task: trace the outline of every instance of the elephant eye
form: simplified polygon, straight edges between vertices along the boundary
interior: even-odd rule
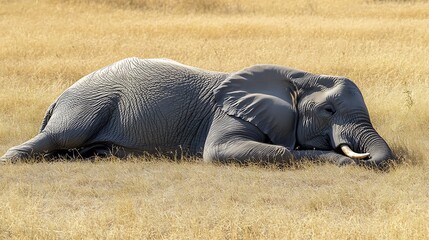
[[[333,115],[335,112],[334,108],[332,106],[328,105],[329,106],[325,106],[324,110],[326,110],[324,111],[331,115]]]

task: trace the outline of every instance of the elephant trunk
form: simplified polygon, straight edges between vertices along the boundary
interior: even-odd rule
[[[355,159],[358,164],[370,167],[374,167],[382,169],[386,169],[389,164],[389,160],[394,160],[394,156],[390,148],[386,142],[376,131],[370,123],[354,125],[342,126],[335,126],[333,131],[332,140],[335,148],[351,158]],[[347,153],[348,150],[352,151]]]
[[[394,156],[390,148],[384,139],[372,128],[365,132],[363,137],[361,139],[363,140],[358,144],[360,144],[359,149],[362,149],[362,151],[370,153],[370,159],[358,163],[366,166],[373,167],[377,167],[383,169],[387,168],[390,160],[394,160]]]

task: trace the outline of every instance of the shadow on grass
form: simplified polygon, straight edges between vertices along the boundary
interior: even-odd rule
[[[397,167],[403,165],[413,166],[420,165],[424,164],[425,160],[425,157],[423,153],[412,150],[410,147],[404,144],[398,144],[394,143],[396,144],[392,144],[392,149],[397,160],[394,163],[394,167]]]
[[[18,160],[10,163],[21,163],[28,164],[47,163],[66,162],[70,163],[75,162],[101,163],[110,162],[131,162],[135,163],[162,162],[177,163],[208,164],[219,167],[223,166],[232,167],[253,167],[276,171],[289,170],[302,170],[317,166],[328,165],[335,165],[325,160],[314,160],[306,159],[299,161],[289,161],[281,163],[264,159],[242,162],[231,160],[227,162],[206,162],[200,157],[190,156],[183,154],[173,154],[167,155],[159,153],[156,154],[144,153],[137,156],[131,155],[123,157],[118,157],[111,154],[107,154],[87,156],[83,156],[76,150],[68,150],[52,155],[46,155],[41,157]],[[398,168],[402,166],[414,166],[423,164],[424,155],[419,152],[412,151],[411,149],[403,144],[394,144],[392,147],[396,159],[390,161],[382,168],[355,165],[350,165],[353,167],[365,169],[369,169],[382,172],[389,172],[390,170]]]

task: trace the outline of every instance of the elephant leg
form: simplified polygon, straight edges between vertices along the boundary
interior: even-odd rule
[[[280,164],[289,162],[293,157],[286,147],[265,143],[269,141],[269,140],[265,134],[252,124],[237,117],[226,115],[221,112],[218,112],[213,121],[208,134],[204,148],[203,157],[204,161],[212,161],[224,163],[227,162],[252,163],[276,163]]]
[[[0,159],[0,163],[1,162],[9,161],[14,162],[21,159],[27,159],[33,157],[43,157],[48,159],[65,158],[73,158],[78,157],[87,158],[95,156],[106,157],[112,154],[111,146],[105,143],[93,144],[79,148],[74,149],[71,147],[67,147],[65,150],[63,147],[59,147],[50,135],[43,132],[37,135],[31,139],[19,145],[9,149]]]
[[[57,147],[52,138],[45,132],[41,132],[31,139],[17,146],[11,148],[0,158],[0,162],[10,161],[14,162],[20,159],[27,159],[38,155],[45,152],[49,152],[55,150]]]
[[[205,161],[230,162],[268,164],[275,164],[280,166],[289,165],[293,163],[305,160],[316,161],[329,161],[341,165],[354,163],[355,162],[351,159],[331,151],[311,150],[295,150],[291,147],[287,147],[279,145],[270,144],[267,136],[260,131],[257,127],[248,122],[232,116],[223,115],[217,115],[212,124],[205,144],[203,157]]]
[[[288,150],[284,147],[280,146],[272,145],[251,140],[243,139],[238,139],[230,141],[220,144],[214,144],[209,147],[206,147],[204,151],[204,160],[225,163],[235,162],[243,164],[253,163],[260,164],[278,164],[280,165],[289,163],[293,157]]]
[[[305,161],[321,162],[326,161],[339,165],[354,165],[356,164],[354,160],[345,156],[336,153],[332,151],[310,150],[303,150],[301,151],[291,150],[282,146],[264,143],[243,139],[239,140],[231,141],[216,146],[212,146],[210,150],[205,151],[204,159],[208,161],[212,160],[224,163],[234,162],[246,164],[250,163],[263,164],[272,164],[280,166],[285,166]]]
[[[51,157],[60,157],[68,154],[68,150],[74,149],[77,150],[85,146],[88,141],[94,138],[99,131],[103,128],[110,119],[113,109],[112,104],[98,104],[98,109],[83,107],[86,106],[97,105],[92,102],[85,102],[80,105],[71,105],[67,102],[62,105],[58,104],[43,130],[38,135],[22,144],[9,149],[0,159],[0,161],[5,161],[10,160],[15,161],[21,159],[44,156]],[[77,154],[79,157],[79,151],[75,151]],[[101,147],[97,146],[100,151]]]

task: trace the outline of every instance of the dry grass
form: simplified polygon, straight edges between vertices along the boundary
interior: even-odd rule
[[[428,176],[427,171],[408,167],[385,174],[353,168],[339,168],[330,165],[320,166],[309,166],[282,171],[252,167],[217,166],[191,162],[179,163],[160,161],[143,162],[135,159],[125,162],[115,160],[94,162],[18,164],[4,166],[1,180],[0,237],[33,238],[86,238],[139,239],[143,238],[194,239],[247,239],[264,238],[295,239],[299,238],[334,239],[356,238],[369,239],[377,238],[422,239],[428,234],[427,221],[429,217],[427,195],[420,190],[427,189]]]
[[[311,165],[283,171],[253,167],[218,166],[191,161],[177,163],[136,159],[124,162],[115,160],[88,162],[28,163],[0,166],[0,238],[33,238],[191,238],[214,239],[294,238],[317,239],[347,238],[356,239],[423,239],[429,235],[429,178],[429,159],[426,153],[429,145],[429,30],[429,3],[425,1],[360,0],[356,1],[272,1],[268,4],[253,0],[228,1],[224,0],[173,1],[101,0],[94,1],[72,0],[57,2],[52,0],[26,1],[0,1],[0,153],[36,134],[47,106],[73,82],[89,72],[128,56],[171,58],[187,64],[213,70],[232,71],[257,63],[272,63],[290,66],[318,73],[349,76],[359,85],[364,95],[375,126],[406,162],[386,174],[358,168],[340,168],[329,165]]]

